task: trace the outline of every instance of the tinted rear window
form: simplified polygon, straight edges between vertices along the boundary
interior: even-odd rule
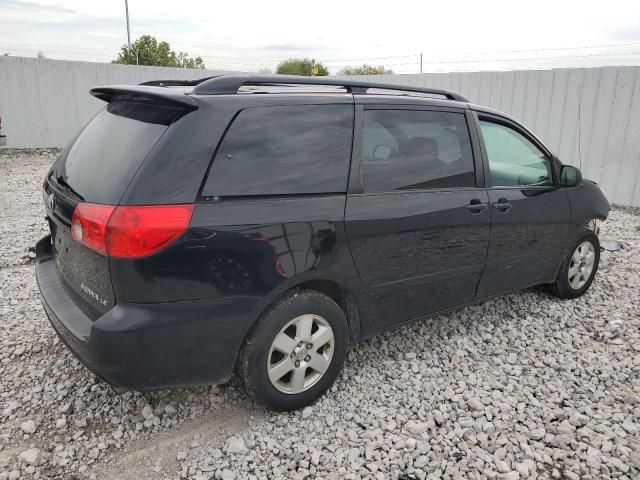
[[[365,192],[384,192],[398,190],[416,190],[438,188],[473,187],[475,183],[475,172],[470,138],[464,114],[438,111],[404,110],[365,110],[364,117],[361,170]]]
[[[351,150],[353,123],[353,105],[297,105],[295,106],[259,107],[242,110],[232,124],[224,139],[214,160],[203,194],[207,196],[290,194],[345,192],[346,188]]]
[[[56,177],[62,180],[86,201],[96,203],[117,204],[133,176],[154,145],[170,124],[181,112],[179,108],[126,101],[116,101],[109,104],[93,118],[59,160],[55,173]]]

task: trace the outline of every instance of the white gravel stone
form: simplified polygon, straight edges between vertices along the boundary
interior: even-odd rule
[[[626,432],[631,435],[636,435],[638,432],[638,425],[634,423],[629,421],[626,421],[622,423],[622,427],[625,431]]]
[[[467,401],[468,406],[473,410],[475,411],[479,411],[484,410],[484,404],[477,398],[472,398]]]
[[[533,440],[540,440],[545,437],[546,432],[544,428],[535,428],[537,429],[530,430],[529,433],[529,437]]]
[[[227,441],[227,454],[235,454],[244,455],[249,451],[245,445],[244,441],[242,437],[230,437]]]
[[[428,425],[424,422],[410,421],[405,424],[405,429],[409,432],[415,435],[420,435],[428,430]]]
[[[414,465],[417,468],[421,468],[425,467],[428,463],[429,461],[428,457],[424,455],[421,455],[415,460]]]
[[[506,473],[510,471],[510,467],[509,466],[505,461],[501,460],[496,460],[495,462],[496,470],[500,473]]]
[[[36,448],[32,448],[25,451],[21,452],[19,456],[20,460],[27,464],[27,465],[36,466],[40,463],[42,452]]]
[[[572,424],[567,421],[563,421],[563,422],[559,424],[556,428],[556,432],[559,434],[570,434],[574,432],[575,428]]]
[[[224,469],[221,474],[221,479],[226,480],[234,480],[236,477],[236,473],[233,471],[228,469]]]
[[[510,472],[502,473],[497,477],[501,480],[517,480],[521,477],[519,477],[519,473],[516,471],[512,471]]]
[[[517,463],[515,466],[516,470],[522,478],[528,478],[530,473],[528,465],[525,463]]]
[[[153,420],[155,416],[153,412],[153,408],[149,404],[145,404],[141,412],[141,416],[146,420]]]
[[[24,433],[31,434],[35,433],[37,430],[37,423],[33,420],[28,420],[21,423],[20,426],[21,429]]]
[[[348,459],[351,463],[360,457],[360,451],[359,449],[354,447],[355,448],[351,448],[348,453]]]

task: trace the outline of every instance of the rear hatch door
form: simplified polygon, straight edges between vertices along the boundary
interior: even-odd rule
[[[110,274],[108,257],[72,239],[70,229],[74,209],[79,202],[112,205],[118,205],[129,183],[156,143],[182,111],[179,107],[130,98],[119,99],[115,98],[93,118],[59,158],[47,176],[44,187],[44,200],[52,236],[53,251],[58,271],[69,287],[87,302],[84,307],[103,313],[114,306],[115,300]]]
[[[84,301],[85,305],[78,305],[82,308],[86,307],[93,311],[88,312],[83,308],[86,313],[103,313],[114,306],[115,302],[110,278],[108,258],[88,248],[72,239],[70,233],[71,218],[76,204],[80,201],[78,197],[59,184],[54,177],[50,177],[45,185],[44,198],[47,211],[47,217],[52,237],[52,249],[57,269],[69,288],[73,289]]]

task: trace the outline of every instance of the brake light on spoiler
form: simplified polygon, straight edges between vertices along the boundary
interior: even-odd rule
[[[147,206],[117,206],[87,203],[78,203],[72,215],[71,234],[72,238],[98,253],[115,258],[135,259],[153,255],[173,243],[185,233],[190,223],[194,208],[194,204]]]

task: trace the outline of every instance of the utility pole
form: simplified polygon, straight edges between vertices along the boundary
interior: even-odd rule
[[[420,74],[424,73],[423,72],[423,54],[421,51],[420,56]]]
[[[127,25],[127,34],[128,46],[129,50],[131,50],[130,31],[129,17],[128,6],[128,0],[125,0],[126,23]]]
[[[126,23],[127,25],[127,33],[128,49],[131,54],[130,28],[129,17],[128,4],[128,0],[125,0]],[[137,51],[136,53],[136,64],[138,64]]]

